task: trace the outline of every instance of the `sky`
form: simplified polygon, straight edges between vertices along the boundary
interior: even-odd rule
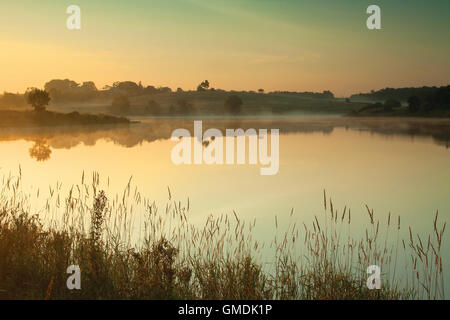
[[[338,96],[390,87],[446,85],[450,83],[450,18],[450,0],[370,0],[221,0],[130,0],[124,1],[102,0],[16,1],[0,0],[0,92],[22,92],[29,87],[42,87],[51,79],[71,79],[79,82],[94,81],[99,89],[116,81],[142,81],[143,85],[166,86],[173,88],[194,89],[203,80],[208,79],[212,87],[229,90],[248,90],[319,91],[330,90]],[[366,9],[372,3],[381,7],[382,30],[368,30]],[[74,4],[81,8],[81,30],[67,30],[67,7]]]

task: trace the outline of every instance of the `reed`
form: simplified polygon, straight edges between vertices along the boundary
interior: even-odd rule
[[[190,201],[185,204],[173,199],[172,192],[168,188],[168,203],[161,209],[131,186],[131,178],[122,195],[111,196],[99,188],[101,179],[95,172],[89,182],[83,173],[80,184],[72,187],[66,196],[61,196],[61,183],[51,188],[43,210],[32,211],[31,195],[23,191],[21,170],[18,175],[3,176],[0,187],[0,298],[5,299],[334,299],[445,299],[441,249],[445,228],[436,212],[432,232],[426,239],[415,234],[408,228],[409,239],[401,239],[400,216],[394,224],[390,213],[385,223],[376,219],[374,212],[367,206],[368,223],[362,238],[352,236],[352,214],[346,207],[339,212],[324,191],[324,213],[309,223],[299,221],[291,215],[294,222],[283,232],[279,231],[278,217],[274,218],[274,240],[269,243],[262,243],[252,239],[257,220],[250,222],[242,220],[234,210],[231,215],[209,216],[202,228],[189,222]],[[69,265],[81,266],[82,290],[68,290],[66,284],[67,275],[66,270]],[[368,290],[366,269],[370,264],[382,267],[382,289]],[[262,251],[269,248],[272,256],[263,255]],[[42,194],[38,190],[35,196],[39,198]],[[141,218],[137,219],[136,210]]]

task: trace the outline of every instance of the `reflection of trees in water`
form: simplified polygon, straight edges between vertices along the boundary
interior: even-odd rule
[[[0,130],[0,141],[11,141],[21,139],[36,142],[30,150],[30,156],[40,161],[49,160],[51,153],[51,149],[70,149],[81,144],[92,146],[102,139],[124,147],[132,147],[147,142],[170,139],[173,131],[179,128],[185,128],[193,135],[193,120],[183,119],[148,119],[143,122],[130,125],[95,126],[75,127],[41,128],[33,128]],[[430,137],[438,144],[448,148],[450,140],[450,119],[418,119],[384,118],[359,118],[344,117],[338,118],[258,119],[223,119],[219,120],[207,119],[203,120],[203,131],[209,128],[216,128],[225,133],[226,129],[241,129],[246,130],[252,128],[256,130],[261,129],[280,129],[280,134],[291,134],[298,133],[307,134],[320,133],[327,135],[340,128],[347,130],[365,131],[380,135],[389,136]]]
[[[29,153],[30,157],[35,159],[40,162],[46,161],[50,159],[51,153],[52,151],[47,143],[46,139],[40,139],[36,140],[33,146],[29,149]]]

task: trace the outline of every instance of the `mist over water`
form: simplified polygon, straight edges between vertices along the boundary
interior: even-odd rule
[[[148,119],[129,126],[114,126],[65,128],[9,129],[0,131],[1,175],[17,174],[20,166],[25,188],[32,195],[30,205],[42,212],[51,189],[59,188],[61,196],[65,196],[73,185],[79,184],[83,171],[88,180],[93,172],[99,173],[100,184],[111,198],[121,194],[129,181],[143,196],[154,201],[157,206],[163,208],[168,200],[167,188],[170,187],[174,199],[184,202],[188,199],[191,207],[189,219],[193,224],[203,225],[209,215],[232,214],[233,210],[244,220],[256,223],[254,234],[255,239],[268,242],[275,237],[274,220],[276,215],[280,231],[294,224],[308,223],[323,212],[323,190],[325,189],[337,208],[351,208],[354,219],[361,230],[353,229],[353,235],[362,234],[367,221],[366,203],[381,221],[386,220],[389,213],[402,216],[403,225],[410,225],[416,232],[424,234],[431,231],[434,214],[438,209],[443,222],[450,219],[449,191],[450,187],[450,151],[448,147],[448,121],[442,120],[320,118],[298,118],[290,119],[239,119],[217,120],[207,119],[203,121],[204,131],[208,128],[280,128],[280,169],[276,176],[259,176],[259,165],[174,165],[169,158],[176,143],[168,139],[175,128],[185,128],[192,131],[194,121],[178,119]],[[143,215],[138,208],[134,208],[133,218],[137,233]],[[445,243],[442,251],[447,259],[450,249]],[[450,274],[447,263],[446,278]]]

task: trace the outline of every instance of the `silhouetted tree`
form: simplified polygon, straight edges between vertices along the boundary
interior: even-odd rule
[[[160,87],[156,90],[158,90],[158,93],[171,93],[172,91],[173,90],[169,87]]]
[[[114,82],[112,87],[111,90],[128,96],[135,96],[143,93],[143,88],[134,82],[130,81],[121,81],[123,82],[116,81],[118,82]]]
[[[419,97],[415,96],[411,96],[408,100],[408,110],[411,112],[416,112],[420,110],[421,103],[421,99]]]
[[[390,100],[386,100],[384,104],[384,110],[387,111],[393,111],[394,108],[398,108],[401,107],[401,103],[398,101],[394,99],[388,99]]]
[[[445,86],[447,87],[442,87],[438,89],[434,96],[432,96],[432,104],[433,104],[435,108],[441,109],[445,109],[450,110],[450,86]]]
[[[229,96],[225,102],[225,107],[226,111],[233,114],[237,114],[241,112],[241,107],[243,103],[242,99],[239,97],[235,95],[231,95],[233,96]]]
[[[153,86],[150,85],[148,86],[147,87],[143,89],[143,94],[153,94],[158,93],[158,89],[157,89]]]
[[[207,91],[209,88],[210,84],[208,80],[203,81],[199,86],[198,84],[197,91]]]
[[[51,98],[54,102],[63,102],[85,101],[91,99],[102,97],[102,92],[98,91],[98,90],[94,82],[90,81],[83,82],[81,86],[76,82],[72,80],[66,79],[63,80],[59,79],[55,79],[46,83],[44,88],[49,94]],[[106,90],[110,90],[112,87],[106,87]]]
[[[378,100],[385,101],[389,99],[394,99],[400,101],[407,101],[409,97],[415,96],[419,97],[422,101],[428,96],[434,95],[438,89],[437,87],[419,87],[415,88],[387,88],[376,91],[372,90],[370,93],[361,93],[350,96],[353,98],[362,98],[374,100]]]
[[[264,89],[260,88],[262,89],[258,89],[258,92],[262,94],[264,93]]]
[[[333,99],[334,98],[334,94],[331,91],[327,90],[325,91],[323,91],[322,96],[325,98]]]
[[[83,83],[80,88],[86,91],[90,91],[94,92],[98,90],[94,82],[90,81],[86,81],[88,82],[83,82]]]
[[[49,103],[51,99],[48,92],[44,90],[36,89],[34,89],[27,93],[27,102],[32,105],[37,112],[44,111],[46,107]]]
[[[59,79],[55,79],[46,83],[44,87],[47,92],[51,93],[56,92],[61,93],[72,90],[72,89],[80,87],[78,83],[72,80],[66,79],[63,80]]]

